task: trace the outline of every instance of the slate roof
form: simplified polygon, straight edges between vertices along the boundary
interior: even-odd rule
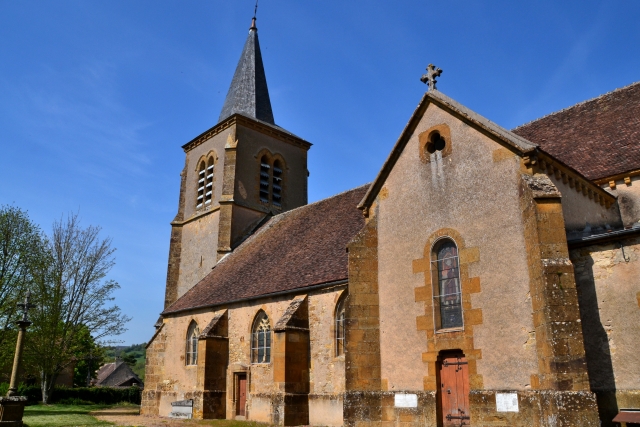
[[[142,386],[143,383],[139,377],[135,374],[127,364],[122,361],[117,361],[117,362],[105,364],[99,368],[95,382],[96,386],[118,387],[127,382],[128,380],[133,379]]]
[[[368,184],[323,200],[274,216],[230,254],[221,260],[209,274],[162,313],[167,314],[196,308],[207,307],[249,298],[298,289],[303,292],[306,287],[346,280],[348,276],[348,258],[345,245],[364,227],[364,217],[356,206],[366,192]]]
[[[274,125],[274,120],[260,48],[257,31],[254,18],[238,64],[236,69],[218,121],[221,122],[235,113],[239,113]]]
[[[546,116],[515,128],[512,132],[539,145],[541,149],[575,169],[590,180],[596,180],[640,169],[640,81],[630,85]]]

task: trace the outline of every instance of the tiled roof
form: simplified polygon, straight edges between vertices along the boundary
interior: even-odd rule
[[[254,234],[231,253],[221,260],[207,276],[165,310],[164,314],[213,305],[285,291],[317,285],[343,280],[348,277],[348,258],[345,246],[364,225],[363,214],[356,207],[369,186],[363,186],[273,217]]]
[[[539,145],[541,149],[575,169],[589,179],[596,180],[640,169],[640,81],[628,86],[575,105],[513,129],[513,132]]]
[[[97,377],[95,381],[95,385],[100,386],[105,386],[116,387],[120,386],[129,380],[133,378],[137,384],[143,384],[139,377],[135,374],[127,364],[122,361],[119,361],[114,363],[108,363],[100,367],[97,373]]]

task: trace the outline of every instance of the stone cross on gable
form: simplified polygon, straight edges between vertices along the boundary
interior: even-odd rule
[[[442,72],[442,69],[436,67],[430,63],[426,69],[427,73],[422,76],[420,80],[428,85],[428,90],[436,90],[436,77],[440,76]]]
[[[35,305],[30,303],[31,293],[32,292],[28,291],[25,297],[25,299],[23,303],[18,303],[17,305],[23,313],[22,323],[23,322],[28,322],[28,310],[37,306]]]

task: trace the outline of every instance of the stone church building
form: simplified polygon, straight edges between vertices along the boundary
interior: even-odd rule
[[[381,427],[402,426],[608,426],[640,418],[640,371],[640,82],[547,116],[509,131],[472,111],[436,89],[438,70],[430,65],[423,79],[429,86],[372,183],[308,205],[307,188],[309,142],[275,124],[254,19],[217,124],[186,143],[177,214],[172,224],[164,310],[148,345],[142,414],[169,416],[176,401],[191,400],[193,418],[247,419],[278,425]]]

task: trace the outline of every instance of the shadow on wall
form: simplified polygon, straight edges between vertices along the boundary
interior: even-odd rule
[[[593,270],[594,261],[590,255],[585,255],[577,262],[581,263],[582,271],[580,275],[576,275],[578,284],[577,289],[588,371],[591,390],[596,394],[599,416],[603,427],[614,427],[612,420],[618,413],[618,408],[616,396],[616,387],[609,344],[607,333],[600,318],[600,313],[598,307],[598,301]]]

